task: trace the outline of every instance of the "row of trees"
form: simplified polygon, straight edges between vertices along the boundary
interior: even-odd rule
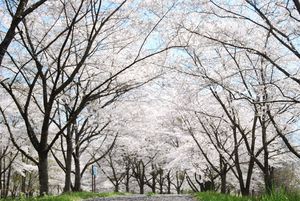
[[[93,159],[89,160],[85,166],[80,170],[80,156],[90,145],[92,141],[100,136],[101,132],[109,122],[105,122],[103,127],[90,121],[90,116],[96,121],[104,121],[105,117],[96,118],[94,110],[107,107],[125,93],[144,84],[155,77],[156,73],[143,74],[143,70],[138,72],[134,68],[138,65],[144,65],[149,58],[161,55],[169,49],[176,47],[169,42],[149,48],[149,42],[171,7],[164,9],[162,15],[150,16],[150,19],[142,19],[144,9],[149,12],[145,4],[132,1],[100,1],[96,0],[88,1],[39,1],[35,2],[21,1],[16,2],[5,1],[0,4],[4,6],[4,19],[11,19],[3,22],[5,27],[10,27],[4,34],[1,44],[1,93],[6,97],[1,102],[2,125],[6,126],[10,140],[18,151],[38,167],[40,194],[47,194],[49,190],[48,162],[50,151],[66,175],[64,191],[70,191],[71,165],[72,157],[75,162],[75,181],[74,190],[80,190],[80,178],[87,167],[101,159],[108,152],[100,146],[101,142],[97,141],[98,154],[92,155]],[[56,154],[60,140],[63,162]],[[28,144],[28,149],[34,150],[35,154],[26,150],[22,144]],[[126,74],[130,70],[132,74],[135,70],[134,75]],[[99,156],[99,152],[103,154]]]
[[[186,50],[186,58],[181,61],[182,65],[174,69],[190,79],[185,89],[189,91],[191,104],[185,103],[178,106],[179,114],[177,124],[179,128],[189,134],[193,139],[209,167],[214,170],[216,177],[221,179],[221,192],[226,192],[227,174],[233,174],[243,195],[249,195],[256,180],[255,175],[256,168],[262,173],[264,186],[267,193],[272,192],[274,181],[274,171],[279,168],[285,163],[297,163],[299,156],[297,132],[299,128],[299,107],[298,103],[299,93],[298,86],[299,82],[298,45],[299,1],[236,1],[232,2],[208,1],[192,8],[191,15],[200,19],[206,19],[199,22],[184,22],[182,26],[191,45]]]
[[[0,48],[0,92],[3,96],[0,102],[1,126],[0,178],[3,178],[0,187],[6,197],[9,188],[15,189],[19,187],[9,187],[13,172],[26,177],[20,180],[21,189],[35,189],[33,168],[37,167],[40,195],[49,193],[49,180],[56,176],[49,174],[49,166],[59,168],[64,174],[64,191],[80,191],[82,187],[82,178],[92,164],[98,164],[117,192],[124,181],[127,192],[132,176],[138,184],[140,193],[144,193],[144,185],[149,186],[154,191],[171,192],[171,185],[179,194],[185,182],[194,191],[218,189],[223,193],[228,192],[232,186],[246,195],[262,181],[265,190],[270,194],[274,183],[274,172],[285,163],[296,163],[300,158],[297,135],[299,124],[299,71],[298,62],[300,55],[298,50],[300,5],[298,0],[288,1],[221,1],[209,0],[200,2],[175,0],[165,1],[107,0],[73,1],[31,1],[21,0],[17,1],[1,1]],[[136,111],[144,107],[144,114]]]

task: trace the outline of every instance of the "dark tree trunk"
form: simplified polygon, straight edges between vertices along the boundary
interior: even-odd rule
[[[238,146],[237,129],[236,125],[231,128],[233,129],[234,143],[236,148],[235,149],[234,156],[235,154],[235,166],[237,173],[238,177],[237,178],[239,183],[240,189],[242,196],[246,196],[250,195],[250,186],[252,175],[254,164],[254,160],[253,156],[250,157],[250,161],[248,166],[248,170],[246,182],[246,184],[245,186],[244,180],[243,173],[240,166],[240,162]],[[254,151],[255,141],[255,136],[252,136],[252,143],[251,147]],[[255,117],[254,121],[254,125],[256,125],[256,121],[257,119]],[[255,132],[252,132],[252,135],[255,135]]]
[[[39,158],[38,170],[39,174],[39,185],[40,195],[42,196],[46,194],[48,194],[49,190],[48,177],[48,152],[40,152],[39,154],[38,152]]]
[[[266,175],[264,179],[265,185],[266,193],[270,195],[272,192],[273,188],[272,181],[269,176],[268,174],[267,177]]]
[[[80,140],[80,136],[78,132],[76,132],[75,135],[75,150],[73,154],[74,163],[75,167],[75,178],[73,191],[78,192],[80,192],[82,190],[81,187],[81,176],[80,159],[80,144],[79,146]]]
[[[140,194],[144,194],[144,182],[141,182],[139,186],[140,190]]]
[[[159,187],[159,193],[162,194],[163,194],[163,184],[160,184]]]
[[[3,181],[1,196],[3,198],[5,198],[6,190],[6,170],[5,172],[6,165],[6,161],[4,156],[3,159],[3,167],[4,171],[2,175],[3,177],[1,181],[2,183]]]
[[[153,173],[152,179],[152,183],[151,187],[152,193],[156,193],[156,183],[157,173],[155,173],[157,172]]]
[[[270,167],[266,167],[266,169],[264,173],[264,179],[266,192],[267,194],[271,194],[273,190],[273,176],[274,168],[269,166]]]
[[[74,158],[75,168],[75,176],[74,191],[77,192],[81,191],[81,176],[80,161],[79,157],[75,156]]]
[[[228,166],[224,159],[221,155],[220,153],[220,161],[221,169],[220,171],[221,175],[220,173],[221,181],[221,193],[225,193],[224,194],[228,191],[226,190],[227,182],[226,178],[227,176],[227,166]]]
[[[250,194],[250,190],[244,187],[240,189],[241,191],[242,196],[249,196]]]
[[[7,179],[6,182],[5,197],[5,198],[8,197],[9,190],[10,188],[10,184],[11,174],[12,166],[10,165],[8,169]]]
[[[125,181],[125,191],[128,192],[130,191],[129,185],[130,181],[130,168],[128,167],[126,167],[126,174],[125,178],[126,176]]]
[[[139,178],[139,182],[140,194],[144,194],[145,179],[145,175],[144,172],[145,170],[143,165],[141,166],[142,170],[140,173]]]
[[[246,187],[245,185],[243,192],[242,190],[242,195],[247,196],[251,195],[250,194],[250,188],[251,180],[253,172],[253,169],[255,162],[253,157],[251,157],[250,160],[248,167],[248,170],[246,182]]]
[[[21,181],[21,191],[22,193],[26,193],[26,176],[22,177],[24,176],[22,176]],[[26,173],[24,174],[26,175]]]
[[[171,182],[172,184],[171,178],[171,174],[170,176],[171,171],[168,171],[167,178],[167,194],[171,194]]]
[[[72,160],[73,146],[72,137],[72,133],[69,128],[66,136],[67,148],[66,164],[65,181],[64,192],[70,192],[71,190],[71,174]]]
[[[159,171],[159,178],[158,182],[159,186],[159,193],[162,194],[163,194],[163,190],[164,180],[163,171],[161,168]]]
[[[135,161],[132,165],[132,169],[134,177],[136,180],[139,186],[139,190],[140,194],[144,194],[144,187],[147,181],[145,181],[146,177],[145,179],[145,165],[143,161],[141,160],[137,161]]]
[[[152,193],[156,193],[156,183],[153,183],[152,187],[151,190],[152,188]]]
[[[221,193],[225,193],[224,194],[226,193],[226,187],[227,183],[226,178],[227,174],[226,176],[226,171],[225,173],[223,172],[221,176]]]
[[[117,182],[114,187],[115,187],[114,192],[119,192],[119,183]]]
[[[152,162],[151,166],[152,170],[151,168],[151,178],[149,180],[145,177],[146,184],[151,188],[152,193],[156,193],[156,187],[158,172],[156,167]]]

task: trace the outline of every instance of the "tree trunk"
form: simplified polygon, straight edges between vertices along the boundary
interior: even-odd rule
[[[171,194],[171,181],[170,170],[167,175],[167,193],[170,194]]]
[[[71,176],[72,158],[73,149],[72,136],[72,132],[69,130],[66,137],[67,147],[67,148],[66,164],[65,181],[64,192],[70,192],[71,190]]]
[[[181,194],[181,190],[180,187],[176,187],[177,194]]]
[[[118,194],[119,190],[119,183],[117,182],[115,186],[114,192],[117,192]]]
[[[237,173],[238,176],[237,177],[239,184],[240,189],[242,196],[248,196],[250,193],[250,184],[252,176],[252,173],[254,165],[254,158],[251,157],[250,160],[248,167],[248,171],[247,176],[246,185],[245,187],[243,173],[240,166],[240,162],[238,144],[237,131],[237,127],[235,126],[232,127],[233,131],[234,140],[235,150],[234,154],[235,156],[235,166]],[[252,146],[254,146],[254,143],[252,143]]]
[[[163,175],[161,172],[159,175],[159,193],[162,194],[163,194],[163,190],[164,180]]]
[[[26,175],[22,176],[21,181],[21,193],[22,191],[25,195],[26,191],[26,181],[27,171],[24,172],[24,174]],[[25,160],[23,153],[22,155],[21,158],[22,156],[22,161],[26,163],[26,158]]]
[[[144,166],[142,166],[143,170],[142,168],[142,173],[141,171],[139,177],[140,183],[139,181],[140,194],[144,194],[144,188],[145,182],[144,177],[145,179],[144,170]]]
[[[129,187],[130,177],[130,168],[127,168],[126,171],[125,188],[125,191],[128,192],[130,191]]]
[[[1,181],[2,183],[3,181],[1,196],[3,198],[5,198],[6,190],[6,171],[4,171],[2,175],[3,177]],[[3,170],[5,170],[6,166],[6,161],[4,156],[3,158]]]
[[[273,174],[274,168],[272,167],[266,167],[266,169],[264,173],[264,175],[265,189],[267,194],[271,194],[273,190]]]
[[[22,193],[26,193],[26,177],[27,176],[22,176],[21,181],[21,191]],[[26,173],[24,174],[26,175]]]
[[[39,176],[39,184],[40,196],[41,196],[45,195],[49,193],[48,175],[48,153],[46,152],[40,152],[38,153],[39,157],[39,162],[38,166]]]
[[[81,175],[80,162],[79,157],[75,156],[74,158],[75,168],[75,178],[74,191],[77,192],[81,191]]]
[[[152,193],[156,193],[156,175],[153,175],[152,179],[152,183],[151,187]]]
[[[249,196],[250,194],[250,189],[249,189],[245,187],[244,187],[240,189],[241,191],[242,196]]]
[[[145,183],[141,182],[139,188],[140,186],[140,194],[144,194],[144,184]]]
[[[163,194],[163,184],[160,184],[159,187],[159,193],[162,194]]]
[[[156,193],[156,186],[154,184],[152,187],[152,193]]]
[[[226,193],[227,179],[226,181],[227,171],[227,163],[223,161],[225,160],[223,158],[220,154],[220,158],[221,172],[221,176],[220,174],[221,180],[221,193],[225,193],[224,194]]]
[[[33,196],[33,178],[32,173],[26,173],[29,174],[28,183],[26,192],[27,191],[28,192],[28,196],[30,197]]]
[[[225,195],[226,191],[226,182],[227,184],[226,177],[226,171],[225,173],[223,172],[221,176],[221,193],[224,193]]]
[[[8,169],[7,179],[6,182],[5,197],[6,198],[7,198],[9,193],[10,187],[10,182],[11,176],[12,166],[10,165]]]
[[[250,196],[250,188],[251,180],[253,172],[254,162],[255,164],[254,157],[251,157],[250,160],[248,167],[248,172],[246,181],[246,185],[245,190],[248,196],[249,194]]]

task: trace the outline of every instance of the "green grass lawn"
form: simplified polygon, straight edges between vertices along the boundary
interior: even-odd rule
[[[200,201],[256,201],[256,200],[249,197],[240,197],[228,195],[218,193],[214,192],[202,192],[200,193],[196,193],[196,198]]]
[[[200,201],[300,201],[300,194],[298,193],[286,193],[282,191],[278,191],[280,192],[274,192],[274,193],[270,195],[266,195],[255,197],[241,197],[230,195],[226,195],[218,193],[212,192],[203,192],[195,194],[196,198]]]
[[[32,198],[14,198],[0,199],[0,201],[10,201],[14,200],[25,201],[79,201],[85,199],[96,197],[110,197],[120,195],[126,195],[126,193],[101,193],[83,192],[76,192],[74,193],[66,193],[61,195],[55,196],[34,197]]]

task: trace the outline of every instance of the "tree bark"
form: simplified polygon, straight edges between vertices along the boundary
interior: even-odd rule
[[[22,193],[26,193],[26,176],[23,177],[22,175],[21,182],[21,191]]]
[[[2,174],[3,177],[1,181],[2,183],[3,181],[1,196],[2,198],[6,198],[5,197],[6,192],[5,194],[6,191],[6,170],[5,172],[6,165],[6,161],[4,156],[3,158],[3,167],[4,171],[3,172],[3,176]]]
[[[77,192],[81,191],[81,175],[80,162],[79,157],[75,156],[74,158],[75,168],[75,178],[74,187],[74,191]]]
[[[115,185],[114,193],[115,192],[119,192],[119,185],[118,181]]]
[[[227,176],[226,173],[227,172],[223,173],[222,172],[221,179],[221,193],[224,193],[225,195],[226,191],[226,183],[227,185],[226,176]]]
[[[172,180],[171,182],[171,177],[170,172],[172,171],[168,171],[167,175],[166,179],[167,177],[167,193],[170,194],[171,194],[171,186]]]
[[[140,190],[140,194],[144,194],[144,182],[141,182],[139,186]]]
[[[72,137],[72,133],[70,129],[68,129],[67,136],[66,135],[67,149],[66,164],[65,181],[64,192],[70,192],[71,190],[71,174],[72,160],[73,146]]]
[[[38,153],[39,157],[38,171],[39,173],[39,184],[40,196],[42,196],[46,194],[48,194],[49,190],[48,177],[48,152],[40,152]]]
[[[265,189],[267,194],[271,194],[273,190],[273,176],[274,176],[273,174],[274,168],[269,166],[267,167],[265,167],[264,175]]]
[[[128,167],[126,167],[126,174],[125,178],[126,176],[125,181],[125,191],[128,192],[130,191],[129,185],[130,181],[130,168]]]

